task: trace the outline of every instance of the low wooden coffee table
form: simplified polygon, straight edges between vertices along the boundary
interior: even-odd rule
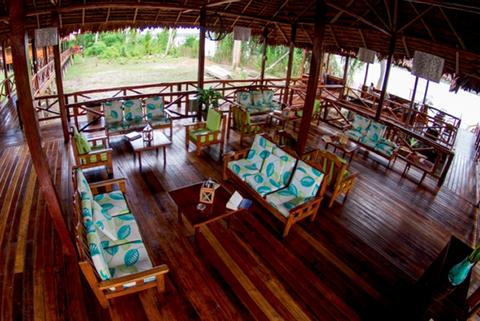
[[[227,223],[229,228],[232,215],[244,211],[244,209],[234,210],[230,210],[226,208],[226,204],[232,195],[221,186],[216,189],[213,204],[205,204],[206,208],[202,211],[197,208],[199,201],[201,183],[197,183],[192,185],[183,187],[179,189],[169,192],[178,209],[178,218],[179,222],[182,222],[182,217],[185,216],[190,224],[195,228],[195,238],[197,237],[200,227],[207,224],[224,218],[228,218]]]
[[[359,148],[359,147],[360,146],[353,142],[349,139],[346,144],[344,144],[340,143],[338,136],[332,135],[333,136],[329,136],[331,141],[330,142],[326,142],[325,147],[326,150],[328,150],[329,146],[333,146],[333,152],[335,153],[337,149],[341,150],[343,152],[342,157],[345,158],[345,156],[349,156],[349,163],[351,163],[353,157],[356,152]]]
[[[166,166],[166,146],[173,144],[167,135],[161,130],[153,130],[153,139],[151,143],[144,142],[142,137],[131,141],[127,139],[128,142],[132,148],[134,153],[134,162],[136,161],[136,157],[138,154],[139,163],[139,167],[142,171],[142,165],[141,156],[142,152],[152,150],[156,150],[156,155],[158,158],[159,149],[161,148],[163,149],[164,167]]]

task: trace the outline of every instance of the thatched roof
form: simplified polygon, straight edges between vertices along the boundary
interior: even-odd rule
[[[361,46],[377,51],[381,56],[387,55],[389,39],[394,32],[397,36],[396,40],[395,59],[411,58],[416,49],[446,58],[445,72],[453,75],[458,73],[462,78],[461,84],[467,89],[480,90],[480,30],[478,22],[480,18],[480,3],[476,0],[328,0],[326,6],[325,49],[330,52],[356,51]],[[53,12],[60,13],[60,25],[63,34],[76,30],[90,31],[115,29],[128,26],[137,27],[161,26],[166,27],[196,27],[199,23],[199,12],[202,5],[207,6],[207,22],[212,26],[219,21],[212,18],[215,12],[222,17],[224,28],[231,31],[234,26],[251,26],[253,34],[261,34],[266,26],[269,31],[269,43],[274,44],[288,44],[293,23],[298,25],[296,45],[300,47],[311,47],[312,43],[316,0],[183,0],[179,1],[171,0],[158,1],[128,0],[119,1],[105,0],[26,0],[27,29],[32,31],[36,28],[51,26]],[[8,37],[8,12],[4,6],[0,26],[0,37]]]

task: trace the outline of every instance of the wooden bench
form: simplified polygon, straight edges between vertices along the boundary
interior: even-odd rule
[[[79,266],[96,297],[103,308],[108,308],[110,299],[156,287],[160,293],[165,291],[165,275],[170,271],[165,264],[155,266],[151,263],[148,251],[143,242],[137,225],[126,198],[125,179],[112,179],[96,183],[88,183],[80,169],[74,169],[72,177],[77,190],[74,194],[74,212],[77,220],[76,229],[76,241],[79,254]],[[110,237],[112,226],[115,228],[114,233],[117,239]],[[105,257],[109,258],[108,262]]]

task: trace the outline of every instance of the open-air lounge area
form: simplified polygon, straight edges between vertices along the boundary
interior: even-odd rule
[[[444,321],[477,320],[480,307],[478,207],[480,203],[480,119],[470,119],[427,99],[428,86],[448,83],[452,91],[480,92],[479,4],[472,0],[340,0],[116,1],[7,0],[0,5],[0,32],[2,71],[0,96],[0,320],[122,320],[407,320]],[[70,70],[89,53],[77,40],[87,34],[96,44],[103,31],[126,33],[147,28],[170,28],[163,64],[177,27],[195,29],[195,60],[188,60],[196,75],[185,81],[168,74],[165,81],[99,85],[76,70],[76,86],[65,86]],[[254,50],[260,58],[257,71],[242,70],[242,78],[222,64],[206,63],[206,43],[217,43],[231,36],[234,59],[253,60],[240,45],[255,38]],[[412,74],[411,97],[397,96],[393,87],[411,86],[391,79],[391,71],[398,66]],[[360,87],[352,83],[357,62],[364,67]],[[370,82],[372,69],[382,63],[378,86]],[[284,76],[268,74],[281,61],[285,61]],[[285,47],[277,61],[267,59],[277,45]],[[423,101],[416,96],[418,83],[425,82]],[[341,77],[331,71],[342,60]],[[133,71],[124,78],[138,79]]]

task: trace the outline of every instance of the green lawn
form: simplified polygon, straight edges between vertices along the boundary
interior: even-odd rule
[[[141,60],[136,60],[132,59],[128,60],[109,61],[91,57],[86,57],[76,56],[74,64],[69,67],[64,77],[64,87],[66,93],[77,91],[92,89],[134,85],[193,80],[197,80],[197,59],[193,58],[161,58],[157,57],[151,58],[147,57]]]

